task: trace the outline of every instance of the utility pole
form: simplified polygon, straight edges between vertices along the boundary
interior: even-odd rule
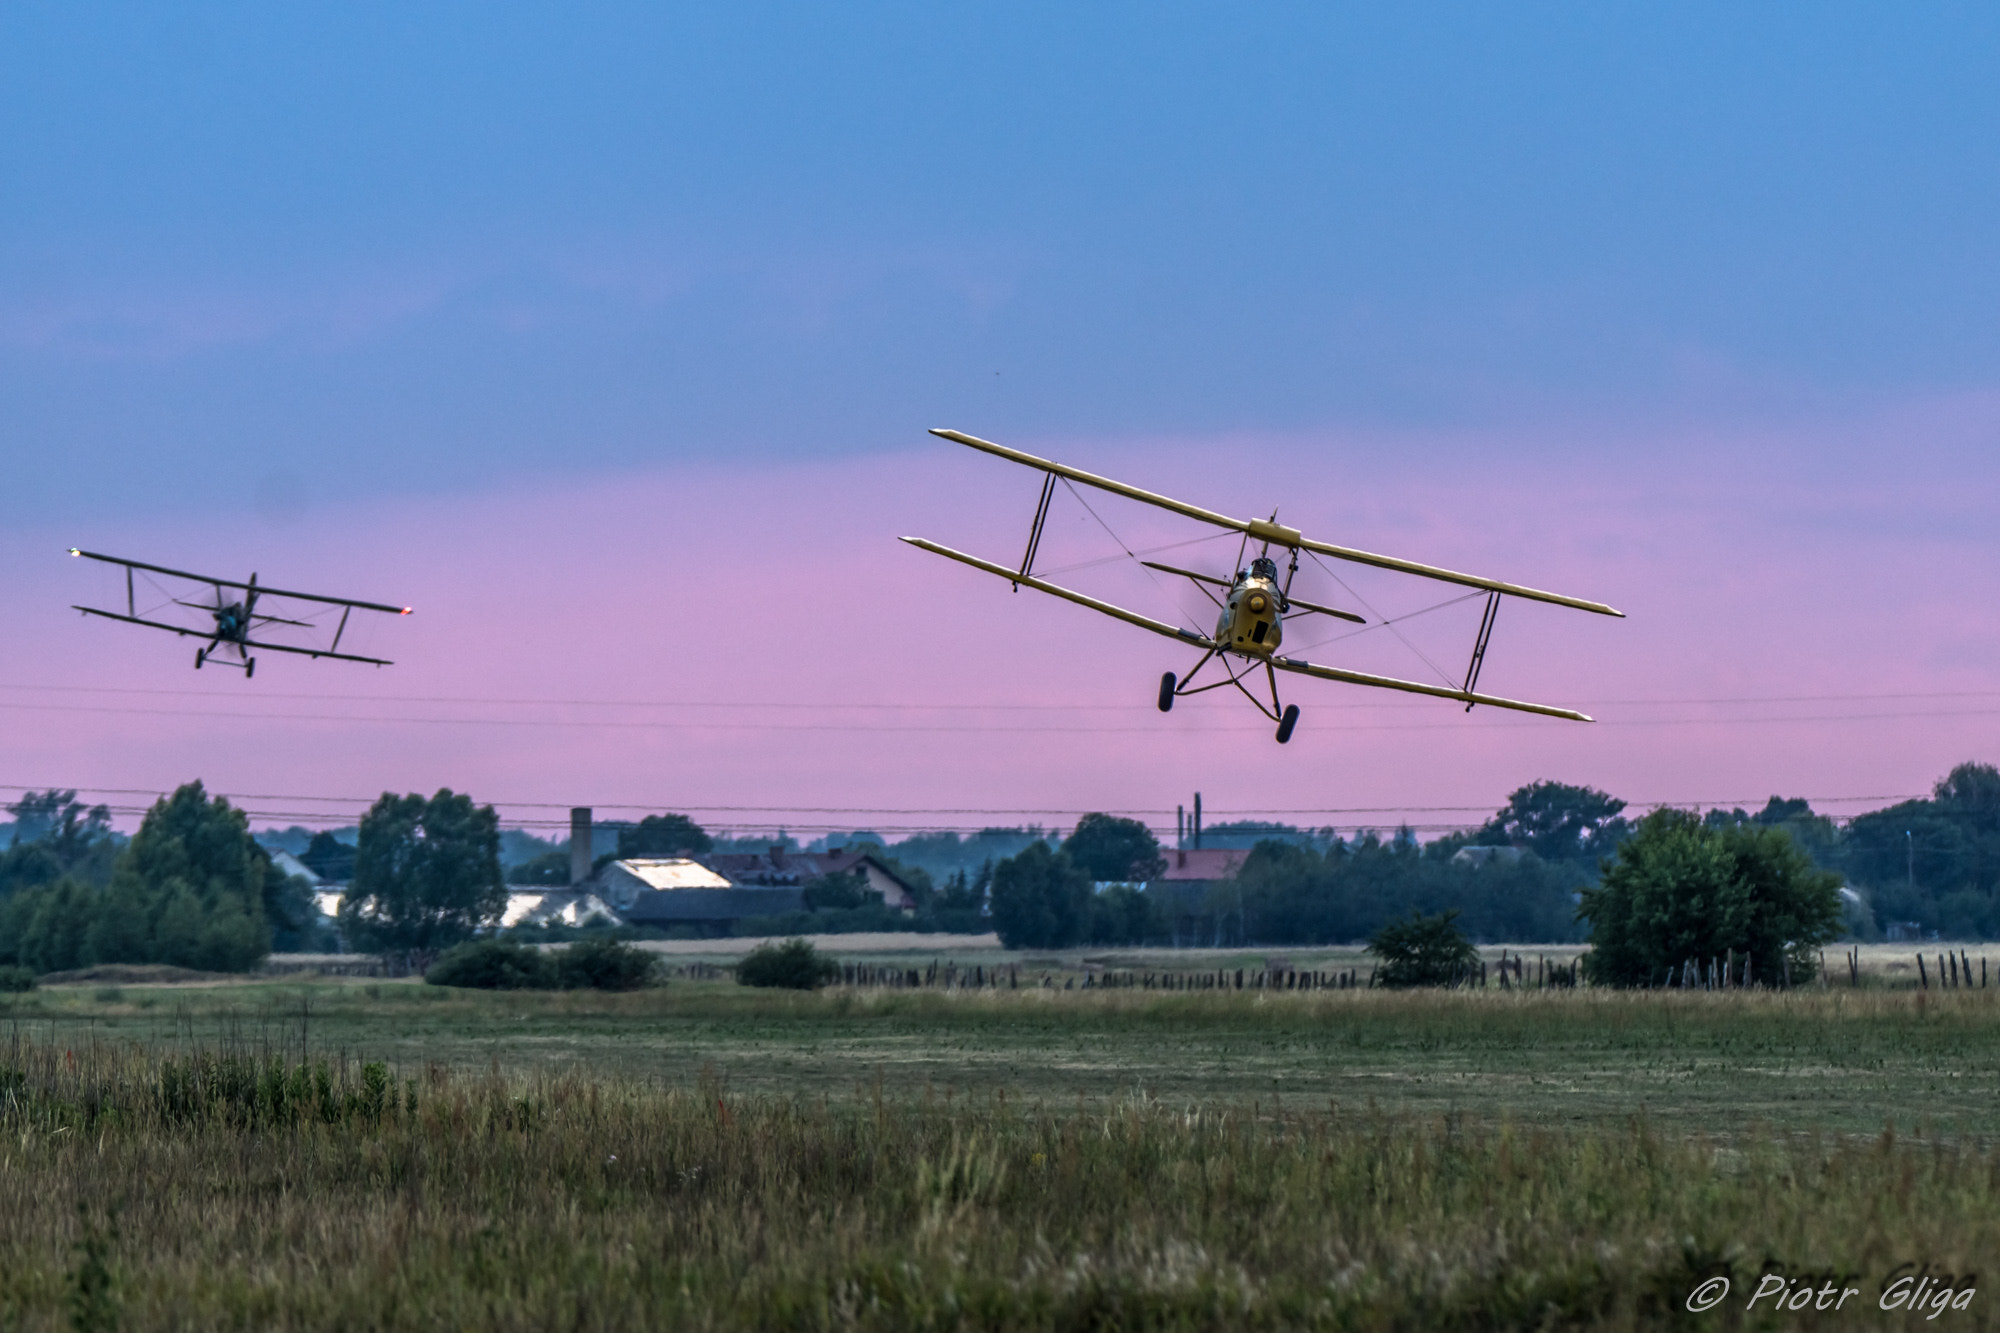
[[[1185,806],[1177,805],[1176,844],[1177,849],[1186,849]]]
[[[1202,798],[1198,790],[1194,795],[1192,820],[1193,826],[1193,845],[1197,850],[1201,847],[1202,813]]]
[[[1907,881],[1909,886],[1913,891],[1914,885],[1914,863],[1913,834],[1910,830],[1906,830],[1907,874]]]

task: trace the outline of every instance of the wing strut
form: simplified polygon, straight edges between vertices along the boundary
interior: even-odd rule
[[[352,608],[344,608],[331,646],[333,650],[337,648]]]
[[[1471,658],[1463,691],[1469,697],[1465,709],[1469,714],[1475,703],[1474,692],[1497,616],[1500,594],[1496,591],[1488,594],[1486,606]]]
[[[1056,480],[1056,473],[1048,472],[1045,476],[1040,498],[1020,572],[1024,579],[1032,574],[1032,568],[1044,527]],[[1019,583],[1014,583],[1013,590],[1018,593]]]

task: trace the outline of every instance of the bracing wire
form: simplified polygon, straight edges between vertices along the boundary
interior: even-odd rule
[[[1314,552],[1308,551],[1314,561],[1350,595],[1358,601],[1407,648],[1427,665],[1445,685],[1454,689],[1461,688],[1461,682],[1453,679],[1427,655],[1397,629],[1394,620],[1383,616]],[[1453,600],[1467,600],[1463,597]]]

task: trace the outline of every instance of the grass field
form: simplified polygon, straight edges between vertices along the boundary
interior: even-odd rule
[[[448,992],[404,982],[286,980],[199,987],[55,986],[0,1002],[0,1327],[253,1328],[823,1328],[1646,1327],[1689,1322],[1678,1303],[1706,1275],[1730,1272],[1737,1294],[1708,1318],[1734,1326],[1763,1266],[1848,1271],[1868,1303],[1819,1317],[1831,1328],[1907,1319],[1874,1308],[1880,1282],[1905,1261],[1955,1273],[1992,1268],[2000,1233],[2000,990],[1915,991],[1891,985],[1747,993],[1010,990],[770,993],[699,981],[633,994]],[[1981,1294],[1953,1326],[2000,1327]],[[1788,1326],[1807,1315],[1768,1316],[1768,1300],[1746,1326]]]

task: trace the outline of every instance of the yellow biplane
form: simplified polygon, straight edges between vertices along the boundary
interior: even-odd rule
[[[1280,671],[1449,699],[1471,706],[1482,705],[1586,722],[1591,718],[1574,710],[1477,693],[1477,683],[1503,595],[1620,617],[1624,614],[1604,604],[1305,538],[1302,532],[1271,519],[1237,519],[952,430],[935,429],[932,434],[1039,470],[1046,475],[1020,568],[1011,568],[917,537],[903,537],[904,542],[1007,579],[1012,584],[1045,592],[1203,650],[1203,655],[1183,679],[1168,671],[1161,679],[1157,707],[1166,713],[1178,697],[1233,686],[1277,725],[1276,740],[1286,743],[1296,727],[1300,709],[1280,701],[1276,673]],[[1219,616],[1212,635],[1172,625],[1034,577],[1033,567],[1057,480],[1091,486],[1244,535],[1238,571],[1229,579],[1143,560],[1148,568],[1189,579],[1217,604]],[[1486,604],[1462,686],[1434,685],[1318,664],[1280,654],[1285,616],[1320,615],[1366,624],[1353,612],[1306,602],[1289,594],[1302,552],[1418,576],[1486,592]],[[1244,684],[1261,664],[1268,688],[1269,705]],[[1212,660],[1226,677],[1197,686],[1192,682]],[[1273,548],[1290,553],[1282,582]],[[1250,541],[1261,542],[1260,553],[1243,565]]]

